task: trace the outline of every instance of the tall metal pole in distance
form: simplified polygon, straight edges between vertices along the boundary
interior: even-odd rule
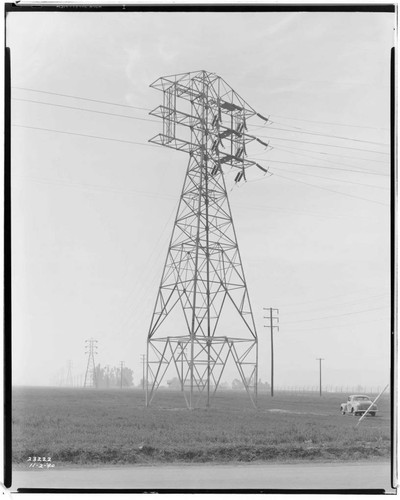
[[[141,358],[142,368],[142,388],[144,391],[145,387],[145,370],[146,356],[147,355],[143,354],[139,357]]]
[[[320,396],[322,396],[322,360],[324,360],[324,358],[316,358],[317,361],[319,361],[319,377],[320,391]]]
[[[274,395],[274,354],[273,335],[273,331],[275,327],[279,332],[279,326],[273,324],[274,319],[279,323],[279,309],[269,308],[262,308],[265,310],[269,311],[269,316],[263,318],[271,320],[269,325],[263,325],[267,328],[270,328],[271,336],[271,397],[275,396]],[[274,311],[277,314],[274,317]]]
[[[85,350],[86,348],[85,354],[88,354],[88,362],[86,370],[85,378],[84,383],[84,387],[93,387],[97,388],[97,381],[95,364],[94,355],[97,354],[97,346],[98,342],[96,339],[90,338],[85,341]]]
[[[120,387],[122,390],[123,380],[123,369],[124,361],[120,361]]]

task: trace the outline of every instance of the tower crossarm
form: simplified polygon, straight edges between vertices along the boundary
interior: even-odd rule
[[[167,134],[158,134],[150,139],[149,142],[163,146],[169,147],[169,148],[188,153],[192,153],[197,146],[196,144],[190,141],[187,141],[166,135]]]
[[[150,142],[188,153],[208,158],[217,163],[226,164],[244,169],[254,165],[259,166],[256,162],[246,161],[248,144],[259,139],[247,132],[247,122],[252,116],[257,115],[256,111],[250,106],[218,75],[204,71],[200,71],[161,77],[149,86],[163,92],[163,103],[150,112],[151,115],[162,119],[163,129],[161,133],[150,139]],[[224,156],[220,163],[220,154]]]
[[[167,119],[170,117],[171,113],[174,113],[174,119],[177,124],[184,125],[190,127],[201,126],[201,121],[199,117],[177,110],[173,110],[163,105],[161,105],[149,112],[150,115],[158,117],[158,118]]]

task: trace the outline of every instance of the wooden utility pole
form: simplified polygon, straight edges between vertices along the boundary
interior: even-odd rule
[[[317,361],[319,361],[319,376],[320,396],[322,396],[322,360],[324,360],[324,358],[316,358]]]
[[[263,327],[270,328],[271,336],[271,395],[273,398],[274,394],[274,352],[273,335],[273,331],[275,327],[279,332],[279,326],[273,324],[275,319],[278,323],[279,321],[279,309],[269,308],[264,308],[264,310],[268,310],[269,311],[269,315],[268,317],[264,317],[264,319],[269,319],[271,324],[267,325],[263,325],[265,326]],[[274,312],[277,313],[275,317],[273,316]]]

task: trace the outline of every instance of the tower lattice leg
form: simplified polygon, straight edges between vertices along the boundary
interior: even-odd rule
[[[155,306],[148,337],[147,404],[151,402],[168,369],[173,366],[189,409],[198,404],[200,398],[205,394],[208,406],[215,393],[229,359],[234,362],[241,380],[253,403],[256,404],[257,368],[257,337],[244,274],[223,175],[220,169],[215,169],[213,164],[206,167],[195,158],[191,158],[188,167]],[[218,328],[225,308],[229,302],[232,321],[232,329],[222,331]],[[179,309],[182,314],[171,316],[175,309]]]

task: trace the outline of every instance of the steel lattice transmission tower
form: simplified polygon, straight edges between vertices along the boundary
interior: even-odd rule
[[[98,341],[92,338],[85,341],[85,352],[88,356],[88,359],[84,383],[84,387],[92,387],[97,388],[97,379],[96,374],[95,361],[94,357],[97,352],[97,345]]]
[[[256,163],[247,159],[246,148],[249,142],[257,139],[247,133],[247,120],[257,113],[218,75],[204,71],[159,78],[150,86],[163,92],[163,103],[149,114],[162,118],[163,132],[149,141],[188,153],[189,161],[159,289],[148,335],[147,345],[146,404],[149,405],[168,368],[174,364],[188,408],[194,408],[205,393],[207,407],[217,389],[228,360],[233,359],[243,384],[255,407],[257,399],[257,376],[258,350],[257,335],[222,169],[229,167],[238,169],[235,181],[245,178],[245,170]],[[224,326],[222,319],[226,313],[232,323]]]

